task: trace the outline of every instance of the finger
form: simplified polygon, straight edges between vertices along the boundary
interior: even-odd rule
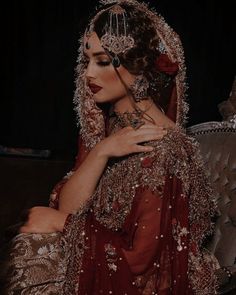
[[[166,129],[166,126],[162,125],[147,124],[144,124],[146,125],[142,125],[139,129],[136,130],[149,129],[157,129],[162,130]]]
[[[26,226],[21,226],[19,229],[19,233],[27,233],[28,231],[28,227]]]
[[[134,143],[138,143],[150,141],[154,140],[158,140],[162,139],[165,135],[164,133],[159,133],[157,134],[145,134],[140,136],[136,136],[134,139]]]
[[[144,130],[140,131],[140,133],[133,134],[132,138],[133,136],[134,138],[139,136],[154,135],[166,135],[167,133],[167,131],[165,130]]]
[[[22,233],[38,233],[38,229],[36,227],[28,225],[22,225],[24,226],[20,227],[19,232]]]
[[[140,152],[150,152],[154,150],[154,147],[150,146],[135,145],[133,148],[133,152],[132,150],[133,153]]]
[[[129,132],[129,135],[135,137],[140,135],[151,134],[162,134],[162,133],[166,134],[168,132],[165,129],[161,128],[157,127],[159,128],[154,127],[156,128],[149,128],[141,129],[137,131]]]
[[[129,131],[134,131],[134,128],[131,126],[127,126],[123,128],[120,130]]]

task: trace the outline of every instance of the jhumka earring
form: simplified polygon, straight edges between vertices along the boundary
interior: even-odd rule
[[[138,75],[135,79],[133,83],[130,87],[130,90],[133,95],[135,102],[139,102],[142,100],[148,99],[147,98],[148,94],[147,93],[148,87],[149,89],[149,84],[147,78],[143,75]]]

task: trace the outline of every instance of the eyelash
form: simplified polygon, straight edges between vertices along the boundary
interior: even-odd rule
[[[109,66],[110,64],[110,62],[108,61],[99,61],[95,63],[98,63],[96,64],[102,67]],[[85,65],[87,66],[89,62],[89,60],[85,60]]]
[[[110,62],[108,61],[101,61],[96,63],[98,64],[98,65],[103,67],[111,65],[110,64]]]

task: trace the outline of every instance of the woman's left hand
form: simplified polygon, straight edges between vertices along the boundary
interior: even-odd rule
[[[21,227],[20,228],[19,232],[22,233],[47,233],[58,232],[58,231],[62,232],[66,218],[67,218],[68,214],[49,207],[47,207],[37,206],[30,209],[29,208],[28,218],[25,224]]]

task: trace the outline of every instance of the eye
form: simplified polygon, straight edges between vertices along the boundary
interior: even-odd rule
[[[110,65],[110,61],[99,61],[96,63],[100,66],[104,66],[102,67],[106,66],[109,66]]]

